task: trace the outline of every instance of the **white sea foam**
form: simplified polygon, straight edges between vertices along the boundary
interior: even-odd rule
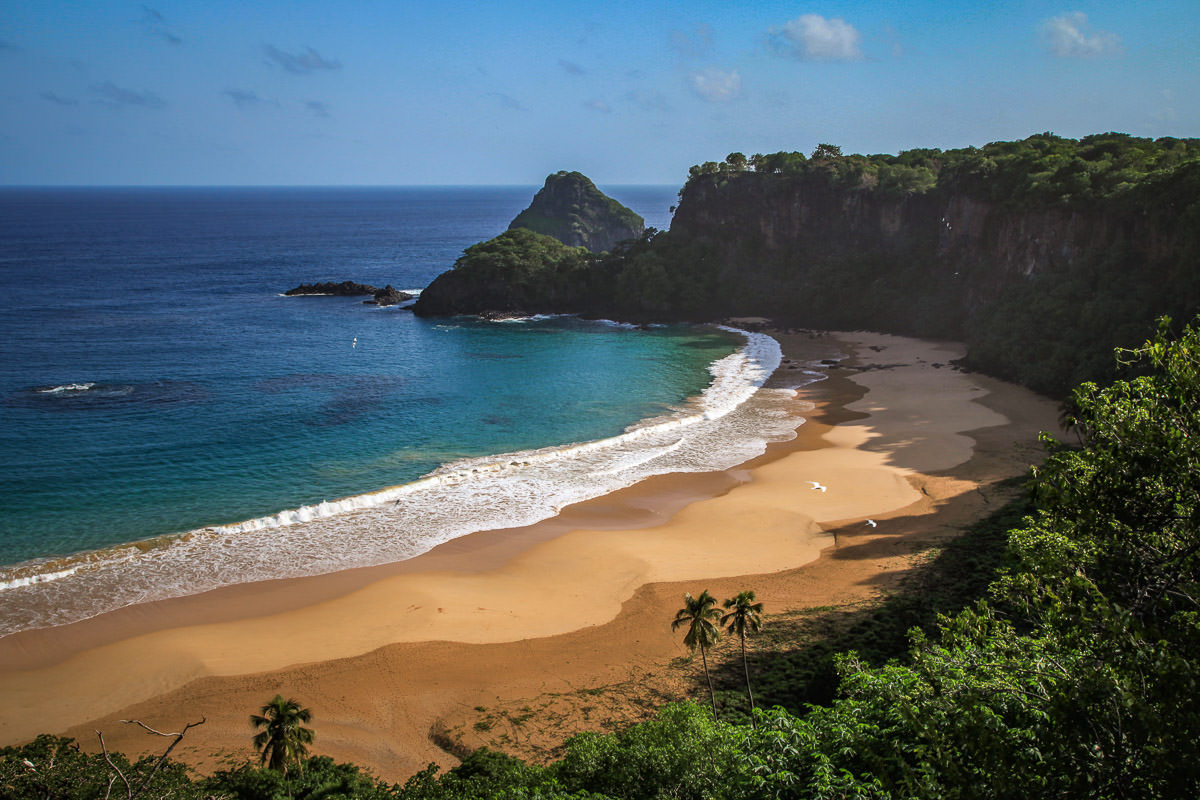
[[[0,581],[0,591],[55,581],[72,575],[79,571],[78,565],[69,568],[50,572],[32,572],[14,577],[4,581]]]
[[[0,635],[27,628],[63,624],[134,603],[200,592],[234,583],[316,574],[407,559],[455,538],[480,530],[512,528],[551,517],[567,505],[612,492],[655,474],[710,471],[732,467],[762,453],[768,442],[791,438],[798,423],[794,388],[763,386],[782,361],[779,343],[765,334],[736,331],[747,338],[744,347],[709,366],[713,379],[703,394],[672,413],[640,422],[613,438],[450,462],[412,483],[288,510],[274,515],[53,562],[0,570],[3,609],[0,613]],[[785,375],[795,385],[822,379],[819,373]]]
[[[523,323],[541,321],[570,316],[566,314],[535,314],[527,316],[517,316],[505,317],[489,320],[488,321],[499,324]]]
[[[55,394],[62,393],[76,393],[85,392],[91,389],[95,386],[95,382],[82,382],[78,383],[73,383],[44,388],[35,390],[39,393]]]

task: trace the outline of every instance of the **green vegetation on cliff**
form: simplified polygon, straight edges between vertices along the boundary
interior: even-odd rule
[[[584,248],[567,246],[553,237],[517,227],[494,238],[467,248],[451,270],[439,276],[419,297],[414,309],[417,314],[440,315],[478,313],[491,310],[528,312],[547,311],[569,312],[576,310],[576,298],[595,279],[590,269],[595,258]]]
[[[722,181],[746,171],[785,178],[805,177],[835,188],[869,190],[896,197],[938,191],[969,192],[974,198],[1015,206],[1051,203],[1077,207],[1112,198],[1137,188],[1150,174],[1163,172],[1200,157],[1200,139],[1145,139],[1117,133],[1096,134],[1075,140],[1044,132],[1020,141],[995,142],[982,146],[943,151],[935,148],[910,150],[897,154],[845,155],[834,145],[820,144],[809,158],[796,151],[746,157],[739,153],[730,154],[723,162],[708,162],[690,168],[688,183]]]
[[[570,246],[581,246],[595,252],[609,251],[619,242],[640,237],[644,230],[644,220],[636,213],[599,191],[589,178],[578,172],[561,171],[547,177],[544,187],[536,194],[530,206],[519,214],[509,226],[510,230],[522,228],[553,237]]]

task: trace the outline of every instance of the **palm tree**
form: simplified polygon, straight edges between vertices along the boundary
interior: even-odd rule
[[[295,764],[299,770],[308,753],[306,745],[311,744],[314,737],[313,730],[301,726],[311,720],[311,710],[302,707],[293,699],[285,699],[278,694],[261,708],[261,714],[251,715],[251,723],[256,728],[263,728],[253,738],[254,747],[261,752],[261,763],[270,768],[287,774],[289,764]]]
[[[715,720],[717,716],[714,692],[707,664],[706,649],[716,643],[720,637],[720,631],[715,622],[721,616],[715,607],[717,601],[705,589],[698,598],[693,598],[690,592],[684,595],[685,606],[678,611],[672,623],[672,631],[686,625],[688,629],[683,642],[693,653],[698,646],[701,652]]]
[[[740,636],[744,670],[751,707],[751,720],[754,725],[755,704],[751,687],[745,643],[747,632],[756,633],[761,629],[763,604],[754,602],[756,598],[754,590],[746,590],[724,601],[724,607],[730,611],[722,616],[720,622],[726,629]]]

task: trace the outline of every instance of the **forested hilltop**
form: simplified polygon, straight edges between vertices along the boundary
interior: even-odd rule
[[[845,155],[834,145],[820,145],[808,156],[795,151],[748,157],[738,153],[691,169],[669,232],[653,231],[598,257],[510,232],[469,250],[455,266],[457,295],[448,297],[436,287],[418,304],[417,313],[537,312],[564,311],[640,320],[683,319],[706,321],[732,315],[767,315],[787,324],[832,328],[858,328],[967,341],[971,366],[1060,397],[1081,380],[1111,378],[1111,350],[1144,340],[1161,314],[1189,320],[1200,308],[1200,139],[1145,139],[1111,132],[1073,140],[1044,133],[1019,141],[953,150],[913,149],[896,155]]]

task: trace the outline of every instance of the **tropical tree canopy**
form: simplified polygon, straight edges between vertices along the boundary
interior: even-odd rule
[[[735,597],[726,599],[723,605],[729,611],[721,617],[720,622],[725,629],[738,636],[744,640],[747,634],[756,633],[761,629],[763,606],[762,602],[755,602],[757,596],[753,590],[746,590],[738,593]]]
[[[706,651],[720,639],[720,630],[717,624],[720,614],[716,606],[717,600],[705,589],[698,597],[693,597],[690,593],[686,593],[684,598],[685,606],[677,612],[672,624],[672,631],[684,626],[688,628],[683,642],[691,651],[700,648],[705,675],[710,694],[714,719],[717,714],[714,690],[708,668]]]
[[[299,768],[308,755],[307,745],[312,743],[315,733],[302,725],[311,721],[311,711],[292,699],[285,699],[278,694],[261,708],[261,714],[251,715],[251,723],[257,729],[262,729],[253,737],[253,744],[261,754],[261,763],[269,768],[286,774],[290,765]]]
[[[750,701],[752,723],[755,707],[755,702],[751,686],[746,648],[746,633],[755,633],[760,630],[762,622],[763,603],[757,601],[754,590],[745,590],[724,601],[724,607],[729,611],[721,617],[720,622],[723,627],[738,636],[740,640],[743,665],[748,697]]]

